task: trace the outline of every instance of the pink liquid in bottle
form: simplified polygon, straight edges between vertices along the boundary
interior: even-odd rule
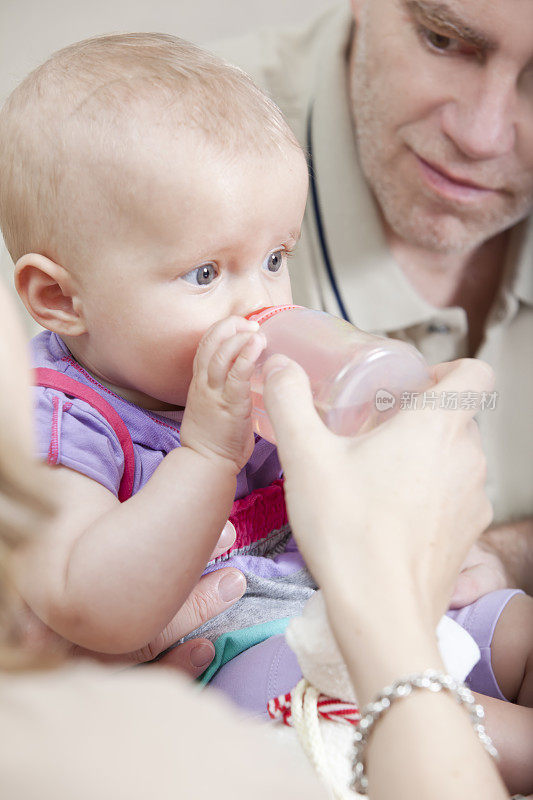
[[[431,380],[428,366],[419,352],[407,343],[365,333],[347,322],[326,313],[297,306],[281,306],[263,309],[248,316],[258,322],[268,344],[258,360],[252,380],[253,418],[255,431],[269,441],[275,443],[274,433],[263,403],[261,368],[270,355],[278,353],[284,354],[301,365],[309,377],[315,406],[324,423],[335,433],[342,435],[352,435],[369,431],[387,419],[399,409],[402,393],[422,391],[430,386]]]

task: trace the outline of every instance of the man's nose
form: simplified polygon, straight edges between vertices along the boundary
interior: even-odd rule
[[[462,91],[460,98],[446,105],[442,114],[442,130],[453,142],[463,155],[473,160],[481,160],[495,158],[508,154],[514,148],[516,136],[516,88],[514,79],[493,73],[489,75],[485,74],[469,88],[465,86],[461,87]]]

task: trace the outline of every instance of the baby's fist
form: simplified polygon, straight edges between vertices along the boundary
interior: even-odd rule
[[[205,454],[225,458],[233,464],[236,471],[240,471],[251,455],[254,443],[251,419],[250,381],[258,358],[265,346],[265,339],[258,330],[258,324],[239,317],[230,317],[215,324],[206,332],[197,349],[181,432],[182,443]]]

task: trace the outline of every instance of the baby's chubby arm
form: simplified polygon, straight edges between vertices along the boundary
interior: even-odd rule
[[[250,418],[250,378],[264,342],[255,324],[233,316],[210,328],[199,346],[181,432],[182,446],[167,454],[145,486],[122,505],[104,486],[66,467],[53,468],[61,507],[53,525],[21,555],[17,569],[19,590],[34,612],[57,633],[81,647],[104,653],[125,653],[142,648],[159,635],[176,614],[199,579],[231,511],[236,485],[236,476],[251,455],[254,442]]]

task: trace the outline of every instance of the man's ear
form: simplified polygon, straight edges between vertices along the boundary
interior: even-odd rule
[[[24,304],[31,315],[40,325],[61,335],[70,336],[78,336],[86,332],[86,327],[81,304],[76,294],[73,279],[67,270],[43,255],[31,253],[20,257],[15,266],[15,287]]]

